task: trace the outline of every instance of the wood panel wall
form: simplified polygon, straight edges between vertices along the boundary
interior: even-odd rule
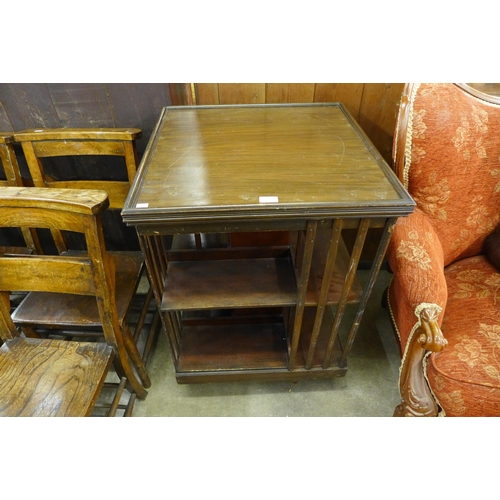
[[[300,103],[327,102],[342,102],[360,125],[387,162],[391,165],[391,156],[393,136],[399,102],[404,85],[403,83],[248,83],[235,84],[221,83],[198,83],[193,85],[195,90],[195,103],[200,105],[221,104]]]

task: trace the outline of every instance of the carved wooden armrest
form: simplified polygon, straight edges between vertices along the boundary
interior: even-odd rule
[[[424,371],[424,359],[428,353],[440,351],[448,344],[438,324],[438,317],[442,308],[436,304],[422,304],[416,308],[415,313],[419,319],[407,343],[401,367],[399,384],[402,401],[395,409],[394,416],[437,416],[438,408],[427,382]]]

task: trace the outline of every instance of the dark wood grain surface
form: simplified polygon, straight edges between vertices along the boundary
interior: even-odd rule
[[[9,341],[0,348],[0,364],[2,368],[0,375],[0,416],[19,417],[37,417],[60,416],[72,417],[89,416],[93,408],[111,363],[113,351],[111,347],[103,343],[81,343],[42,339],[25,339],[19,337]]]
[[[408,213],[411,202],[394,177],[391,170],[344,108],[339,104],[325,105],[182,107],[166,108],[141,167],[139,178],[133,187],[123,213],[125,221],[152,219],[160,220],[238,217],[239,212],[276,218],[308,213],[331,215],[344,211],[387,214],[387,210]]]

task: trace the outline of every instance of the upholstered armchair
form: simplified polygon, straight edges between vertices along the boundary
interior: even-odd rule
[[[500,225],[500,99],[485,95],[463,84],[407,84],[402,97],[396,128],[393,155],[396,172],[416,202],[418,207],[410,217],[398,219],[387,254],[389,265],[395,275],[388,292],[390,312],[400,341],[402,358],[400,377],[401,404],[395,410],[396,416],[500,416],[500,274],[486,253],[485,240]]]

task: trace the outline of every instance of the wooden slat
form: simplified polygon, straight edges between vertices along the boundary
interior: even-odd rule
[[[66,128],[61,128],[49,129],[45,128],[31,129],[27,129],[13,133],[15,142],[32,141],[54,140],[71,141],[83,140],[122,141],[124,140],[129,141],[138,138],[141,134],[141,130],[137,128]]]
[[[350,290],[355,278],[359,261],[370,223],[369,219],[362,219],[358,231],[348,270],[335,316],[331,332],[325,352],[322,368],[326,369],[330,365],[332,352],[335,344],[337,341],[339,329],[348,300]]]
[[[169,88],[172,105],[190,105],[194,104],[192,98],[191,85],[188,83],[170,83]]]
[[[215,83],[201,83],[195,84],[196,94],[196,105],[210,105],[219,104],[219,84]]]
[[[358,116],[365,83],[360,83],[317,83],[315,91],[314,102],[342,102],[356,120]]]
[[[266,103],[311,103],[314,101],[315,87],[315,83],[268,83],[266,86]]]
[[[128,194],[130,185],[127,181],[122,182],[118,181],[100,181],[84,180],[80,181],[76,180],[74,181],[62,181],[46,182],[46,186],[59,189],[63,188],[68,189],[106,190],[109,198],[109,209],[120,209],[122,208]]]
[[[318,231],[317,238],[318,242],[315,247],[307,296],[306,299],[306,305],[314,305],[321,302],[319,298],[324,284],[324,279],[325,267],[327,260],[327,255],[328,241],[325,237],[324,231]],[[344,230],[339,242],[333,273],[329,281],[328,292],[326,298],[326,304],[337,304],[340,299],[342,289],[349,264],[350,256],[343,239],[345,232],[350,230]],[[359,281],[355,278],[348,297],[348,303],[357,303],[360,299],[362,295],[363,289]],[[344,219],[341,226],[344,227]]]
[[[293,331],[290,343],[289,363],[288,367],[291,371],[296,367],[297,361],[296,357],[301,333],[305,304],[314,246],[318,223],[315,221],[308,221],[305,237],[303,260],[301,266],[299,277],[298,290],[295,311],[295,316],[293,326]]]
[[[88,295],[95,294],[95,289],[92,285],[92,276],[89,258],[58,257],[27,255],[27,256],[11,257],[0,259],[0,290],[17,291],[28,290],[33,291],[62,293],[63,292]],[[53,276],[64,276],[64,280],[55,280]]]
[[[233,84],[219,83],[219,96],[220,104],[252,104],[265,103],[266,95],[266,87],[265,83],[243,83]]]
[[[388,218],[387,223],[374,258],[368,281],[365,286],[365,289],[355,317],[345,341],[345,347],[338,365],[345,367],[347,363],[347,358],[353,343],[365,309],[374,286],[388,246],[397,219],[393,218]]]
[[[306,369],[311,369],[313,361],[315,349],[323,321],[323,317],[330,288],[330,282],[334,270],[339,244],[341,237],[342,223],[342,219],[335,219],[332,226],[326,259],[323,272],[323,277],[318,302],[317,310],[308,351],[305,365]]]
[[[82,155],[110,155],[123,156],[125,151],[123,142],[117,141],[95,142],[79,141],[55,141],[34,143],[34,149],[38,157],[70,156],[75,154]]]
[[[386,161],[391,165],[393,136],[396,120],[398,104],[405,84],[373,83],[371,84],[365,84],[359,115],[357,121]]]
[[[0,291],[0,342],[5,342],[11,339],[13,339],[19,336],[19,333],[11,318],[11,310],[10,291]]]

